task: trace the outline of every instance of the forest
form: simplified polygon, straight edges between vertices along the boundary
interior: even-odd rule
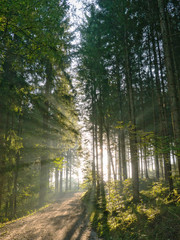
[[[1,0],[0,5],[0,229],[6,223],[30,214],[69,192],[83,191],[82,201],[86,209],[91,226],[101,239],[126,240],[152,240],[178,240],[180,236],[180,70],[180,5],[178,0],[155,0],[149,1],[133,0],[50,0],[19,0],[13,1]],[[81,12],[78,20],[76,8]]]

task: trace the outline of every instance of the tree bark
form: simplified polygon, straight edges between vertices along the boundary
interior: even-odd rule
[[[164,4],[163,0],[157,0],[159,9],[159,13],[161,30],[162,37],[164,50],[165,60],[166,69],[167,73],[168,88],[168,92],[170,99],[171,110],[171,114],[172,124],[175,138],[175,142],[177,149],[178,161],[179,175],[180,173],[180,105],[179,103],[177,90],[178,88],[176,85],[175,67],[173,61],[173,52],[172,45],[170,39],[170,33],[169,33]]]
[[[49,167],[48,150],[47,152],[49,145],[48,141],[49,139],[49,130],[50,132],[49,125],[49,97],[51,93],[52,75],[52,67],[51,63],[47,60],[46,61],[46,74],[45,93],[45,99],[43,113],[43,141],[42,143],[44,147],[44,150],[41,157],[40,167],[40,184],[39,199],[39,203],[41,207],[45,202],[46,200],[47,189],[48,191],[49,179]]]
[[[115,171],[114,164],[112,157],[110,142],[110,138],[109,129],[107,126],[106,130],[107,144],[108,155],[109,163],[109,167],[108,165],[109,171],[108,177],[109,179],[107,180],[110,180],[110,176],[111,178],[110,173],[110,167],[112,166],[113,175],[114,177],[114,181],[118,180],[117,179]]]
[[[60,193],[64,192],[63,191],[63,168],[61,168],[60,171]]]
[[[121,184],[122,182],[122,159],[121,144],[121,137],[120,128],[118,131],[118,151],[119,165],[119,178]]]
[[[65,191],[68,191],[68,187],[69,175],[69,149],[67,153],[66,166],[66,180],[65,187]]]
[[[132,130],[130,130],[130,147],[131,157],[132,171],[133,191],[133,198],[134,202],[138,202],[139,200],[139,184],[138,165],[138,161],[137,146],[136,127],[135,114],[134,103],[133,94],[132,79],[131,75],[130,66],[129,56],[127,38],[126,36],[127,32],[125,35],[125,59],[126,81],[128,94],[129,106],[129,114]]]
[[[154,62],[155,72],[155,76],[157,92],[159,107],[160,111],[160,115],[161,129],[162,135],[165,141],[165,143],[162,147],[165,145],[165,146],[168,150],[165,151],[169,151],[168,153],[163,153],[164,157],[165,173],[165,178],[169,183],[170,191],[172,191],[173,187],[172,175],[171,170],[170,155],[170,148],[169,144],[169,140],[166,141],[166,140],[169,136],[168,125],[167,118],[167,114],[165,104],[163,101],[163,98],[161,90],[161,85],[159,77],[159,72],[157,59],[157,55],[155,41],[154,33],[152,28],[151,27],[152,44],[153,48]]]
[[[99,134],[100,148],[100,155],[101,169],[101,183],[103,183],[104,176],[103,169],[103,125],[102,120],[100,121]],[[102,119],[102,116],[99,117]]]
[[[58,192],[59,178],[59,172],[58,168],[55,168],[55,191],[56,195]]]
[[[72,152],[70,149],[69,163],[69,189],[71,192],[72,188]]]
[[[123,178],[124,180],[127,179],[127,168],[126,159],[125,142],[125,138],[124,129],[120,129],[118,134],[119,140],[118,139],[119,145],[119,168],[120,166],[119,172],[120,176],[120,180],[122,180],[122,176],[121,171],[122,173],[122,166],[123,168]],[[121,120],[123,123],[122,108],[121,90],[120,74],[119,69],[119,58],[120,57],[116,56],[116,71],[117,93],[119,102],[118,107],[119,107],[118,112],[119,112],[118,116],[120,122]]]

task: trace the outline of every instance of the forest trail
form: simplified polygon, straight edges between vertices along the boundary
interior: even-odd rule
[[[62,197],[54,203],[49,206],[30,216],[23,218],[12,223],[6,225],[0,229],[0,239],[7,240],[94,240],[98,239],[95,233],[90,229],[88,218],[84,208],[81,202],[81,197],[82,193],[68,193]]]

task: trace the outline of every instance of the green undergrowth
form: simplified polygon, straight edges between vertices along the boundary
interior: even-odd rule
[[[137,205],[133,203],[132,198],[131,180],[124,181],[123,186],[119,186],[113,183],[109,183],[105,186],[101,186],[101,191],[92,191],[92,188],[84,194],[83,200],[88,210],[92,226],[99,236],[106,240],[159,240],[176,240],[180,239],[180,195],[178,192],[177,185],[171,194],[168,193],[168,187],[162,182],[153,182],[149,180],[140,180],[140,201]]]
[[[39,200],[38,195],[34,196],[30,199],[31,198],[23,199],[23,204],[20,205],[20,203],[18,200],[17,208],[15,216],[11,217],[11,215],[6,217],[7,216],[0,217],[0,228],[7,224],[14,222],[14,221],[22,219],[26,217],[34,214],[39,211],[44,210],[42,209],[46,208],[52,203],[56,200],[56,195],[51,191],[48,192],[47,198],[44,204],[44,206],[40,207],[39,204]]]

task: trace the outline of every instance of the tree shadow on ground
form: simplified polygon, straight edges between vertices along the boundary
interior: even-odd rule
[[[80,231],[77,237],[76,236],[76,240],[80,240],[83,234],[87,228],[88,217],[87,219],[85,208],[84,208],[82,213],[81,214],[80,213],[78,217],[72,226],[71,225],[70,231],[68,231],[66,235],[62,240],[70,240],[71,238],[74,234],[77,229],[80,228]]]
[[[101,184],[100,189],[97,193],[95,198],[94,201],[94,216],[92,222],[93,229],[95,229],[99,236],[106,240],[106,239],[109,240],[110,238],[109,232],[108,217],[108,212],[106,208],[106,200],[105,189],[103,184]]]

